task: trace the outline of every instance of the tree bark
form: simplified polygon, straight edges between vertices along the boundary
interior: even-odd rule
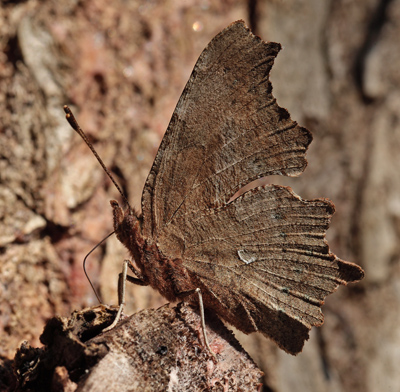
[[[400,0],[302,1],[262,1],[228,0],[217,2],[199,0],[185,1],[42,1],[30,0],[22,2],[2,2],[0,9],[0,282],[0,390],[12,390],[12,359],[21,341],[28,340],[31,347],[40,347],[39,337],[47,319],[95,304],[95,300],[82,271],[81,263],[88,251],[112,230],[112,214],[107,200],[119,197],[95,160],[64,119],[63,104],[71,105],[82,127],[88,134],[105,163],[113,172],[128,198],[138,209],[144,182],[175,105],[199,54],[213,36],[233,21],[242,18],[265,40],[280,42],[284,47],[273,67],[271,81],[279,104],[288,109],[294,119],[311,130],[314,136],[308,155],[309,167],[299,179],[267,178],[268,182],[290,185],[303,198],[328,197],[335,202],[337,211],[327,236],[333,252],[343,259],[359,263],[365,269],[366,277],[362,283],[341,288],[329,298],[323,308],[325,323],[322,328],[314,329],[303,353],[296,357],[289,356],[258,334],[238,337],[265,374],[263,380],[267,391],[370,391],[398,389],[400,377],[396,364],[400,339],[398,331],[400,300],[398,294],[399,281],[400,191],[398,154],[400,150],[399,91],[400,58],[398,49]],[[125,251],[115,239],[109,239],[88,261],[89,273],[106,303],[117,303],[117,281]],[[162,305],[166,302],[148,287],[131,287],[128,296],[127,313]],[[67,379],[65,369],[59,368],[59,380]]]

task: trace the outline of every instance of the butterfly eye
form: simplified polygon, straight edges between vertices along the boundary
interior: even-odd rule
[[[119,204],[116,200],[110,200],[110,204],[113,210],[114,224],[114,229],[116,230],[119,225],[123,222],[124,218],[124,214]]]

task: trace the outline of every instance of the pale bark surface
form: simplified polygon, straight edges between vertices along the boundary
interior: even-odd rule
[[[207,314],[207,335],[214,353],[219,355],[216,362],[199,339],[202,335],[200,317],[193,307],[180,304],[175,307],[165,305],[156,310],[152,309],[144,310],[124,319],[112,330],[102,333],[102,329],[113,321],[116,312],[103,306],[85,309],[73,313],[70,318],[56,317],[49,321],[41,337],[45,349],[39,350],[23,344],[17,354],[15,361],[19,384],[17,390],[48,391],[107,391],[111,392],[126,391],[174,391],[178,392],[213,391],[244,391],[257,390],[261,385],[260,380],[262,373],[234,337],[232,332],[225,327],[220,320],[211,314]]]
[[[307,156],[309,165],[302,177],[283,181],[304,198],[329,197],[337,207],[328,235],[332,251],[343,259],[359,263],[366,271],[364,282],[342,288],[329,297],[324,307],[325,325],[314,330],[302,353],[296,357],[286,354],[259,334],[240,337],[246,349],[264,372],[266,391],[365,391],[398,390],[400,383],[398,368],[400,305],[399,295],[400,171],[399,70],[400,0],[306,1],[153,1],[81,1],[29,1],[16,3],[2,2],[0,10],[0,215],[0,354],[3,362],[0,371],[0,389],[7,389],[11,361],[20,342],[27,339],[32,347],[40,347],[39,337],[47,320],[54,315],[68,316],[73,311],[96,303],[82,272],[81,263],[86,253],[112,229],[112,218],[108,200],[118,197],[97,163],[65,121],[62,106],[69,103],[108,167],[112,169],[132,204],[139,208],[143,185],[171,115],[198,56],[213,36],[235,20],[244,19],[265,40],[280,42],[285,48],[278,56],[270,76],[279,105],[288,108],[292,118],[312,130],[314,137]],[[126,251],[112,238],[89,259],[89,270],[106,303],[115,303],[117,278]],[[130,287],[127,312],[161,305],[165,302],[147,287]],[[277,183],[281,178],[273,177],[268,182]]]

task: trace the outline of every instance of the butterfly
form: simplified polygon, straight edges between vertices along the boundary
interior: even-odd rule
[[[202,52],[176,107],[143,189],[141,215],[129,206],[124,210],[117,201],[112,201],[115,234],[130,252],[132,259],[128,266],[136,276],[126,278],[131,282],[151,286],[171,301],[196,292],[200,294],[200,307],[210,308],[221,318],[245,333],[260,332],[274,341],[290,355],[300,352],[312,326],[320,326],[323,322],[322,306],[326,296],[336,290],[339,285],[363,279],[363,270],[355,264],[341,260],[330,251],[325,236],[335,207],[328,199],[303,200],[288,187],[271,184],[254,188],[233,199],[237,191],[255,179],[271,175],[298,176],[307,166],[305,155],[312,138],[311,132],[292,121],[287,110],[277,105],[269,78],[270,70],[281,47],[278,43],[266,42],[252,33],[243,21],[237,21],[218,34]],[[70,110],[66,108],[67,117],[74,129],[79,128]]]

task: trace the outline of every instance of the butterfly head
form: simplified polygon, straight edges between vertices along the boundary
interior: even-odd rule
[[[110,203],[113,209],[114,230],[117,237],[121,243],[123,243],[130,251],[134,247],[137,242],[138,236],[140,235],[139,230],[139,220],[134,210],[129,207],[124,211],[116,200],[111,200]]]

